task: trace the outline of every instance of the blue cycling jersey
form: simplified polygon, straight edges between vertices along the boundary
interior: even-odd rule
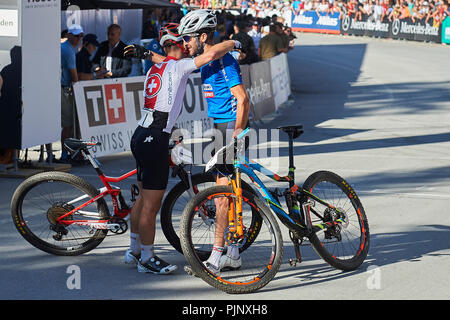
[[[236,111],[237,101],[230,91],[231,88],[242,83],[242,77],[239,65],[235,58],[230,53],[226,53],[222,59],[215,60],[201,68],[201,73],[203,84],[203,89],[208,108],[208,117],[213,118],[215,123],[222,123],[236,120]]]

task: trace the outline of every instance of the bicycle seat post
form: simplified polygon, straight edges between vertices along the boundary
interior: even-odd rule
[[[302,131],[303,126],[301,125],[290,125],[286,126],[281,126],[277,128],[281,130],[287,134],[289,138],[289,171],[288,176],[290,179],[289,184],[291,188],[295,185],[295,172],[294,159],[293,144],[293,140],[298,137],[303,133],[303,129]]]
[[[101,170],[99,162],[93,157],[87,148],[86,149],[82,149],[81,151],[83,155],[91,164],[99,176],[103,175],[103,171]]]
[[[290,187],[292,187],[295,183],[295,168],[294,164],[293,145],[293,138],[294,140],[293,134],[292,132],[288,132],[289,142],[289,170],[288,175],[290,179]]]

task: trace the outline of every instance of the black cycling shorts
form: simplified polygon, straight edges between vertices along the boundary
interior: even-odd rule
[[[214,156],[215,152],[224,146],[228,145],[232,140],[233,135],[235,126],[235,121],[229,121],[231,122],[219,123],[214,123],[214,136],[213,134],[214,148],[212,152],[211,151],[211,156]],[[223,159],[218,159],[218,163],[223,165],[215,165],[219,172],[215,173],[230,174],[233,172],[234,167],[233,163],[234,159],[233,153],[227,153]],[[245,150],[247,150],[249,146],[249,140],[248,135],[245,139]],[[247,122],[247,128],[249,125]]]
[[[166,189],[168,183],[169,169],[169,144],[170,134],[162,131],[160,128],[145,128],[138,125],[131,139],[131,151],[136,161],[137,173],[137,178],[142,184],[143,189],[154,190],[162,190]]]
[[[214,133],[213,137],[214,145],[214,149],[212,153],[213,154],[218,150],[224,146],[225,146],[231,141],[234,131],[235,125],[235,121],[229,121],[231,122],[219,123],[214,123]]]
[[[231,142],[234,131],[236,120],[228,122],[222,123],[214,123],[214,133],[213,137],[214,145],[214,149],[211,154],[214,155],[217,150]],[[245,150],[247,150],[249,146],[249,139],[247,135],[245,138]],[[248,122],[246,127],[250,127]]]

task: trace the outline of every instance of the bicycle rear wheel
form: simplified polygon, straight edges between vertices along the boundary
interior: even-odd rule
[[[51,254],[66,256],[80,255],[91,250],[99,245],[107,235],[107,230],[93,229],[89,227],[72,224],[68,226],[57,222],[58,218],[99,194],[98,190],[84,180],[71,174],[62,172],[45,172],[33,176],[22,182],[16,190],[11,201],[11,211],[14,224],[21,235],[31,244],[37,248]],[[105,199],[101,198],[77,212],[63,219],[66,220],[100,220],[109,218],[109,211]]]
[[[308,219],[310,219],[313,226],[329,222],[333,226],[320,228],[320,231],[314,233],[309,236],[309,240],[316,251],[324,260],[332,266],[340,270],[349,271],[357,269],[363,262],[368,254],[370,239],[369,226],[365,212],[359,198],[351,186],[342,178],[336,174],[328,171],[318,171],[309,176],[303,185],[303,189],[316,196],[338,210],[328,208],[316,201],[314,206],[306,214]],[[302,200],[303,203],[311,198],[305,195]],[[344,220],[344,223],[332,223],[338,219]]]
[[[228,271],[221,271],[218,275],[206,268],[201,257],[196,252],[205,251],[211,252],[215,236],[215,223],[207,227],[199,216],[199,211],[215,206],[214,200],[220,198],[226,198],[230,201],[235,201],[235,197],[230,186],[215,186],[201,192],[190,201],[183,212],[181,224],[181,243],[183,252],[195,275],[199,277],[212,286],[227,293],[248,293],[253,292],[263,287],[272,280],[281,265],[283,249],[282,236],[278,225],[269,208],[253,193],[243,190],[243,211],[244,241],[240,243],[243,247],[247,241],[252,242],[250,246],[240,253],[242,264],[238,270]],[[260,218],[261,224],[257,228],[251,227],[254,214]],[[224,238],[227,239],[225,231]]]

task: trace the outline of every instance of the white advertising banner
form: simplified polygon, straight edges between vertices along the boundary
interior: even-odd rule
[[[0,36],[17,37],[19,34],[19,25],[18,10],[12,9],[13,10],[7,9],[0,9]]]
[[[22,1],[22,97],[23,105],[22,128],[22,149],[60,140],[61,128],[61,117],[60,56],[60,7],[61,1],[57,0],[49,1]]]
[[[279,106],[286,102],[291,93],[290,80],[289,69],[288,65],[287,56],[285,52],[270,59],[270,64],[275,105],[276,108],[279,108]]]
[[[143,98],[144,76],[135,77],[83,81],[77,82],[74,86],[74,92],[82,139],[101,142],[101,146],[91,149],[97,157],[130,150],[130,141],[141,115],[141,109],[143,105]],[[208,118],[206,102],[203,95],[201,76],[197,73],[189,77],[183,104],[182,112],[176,122],[175,126],[181,129],[185,129],[193,135],[201,136],[205,132],[213,127],[212,121]]]

